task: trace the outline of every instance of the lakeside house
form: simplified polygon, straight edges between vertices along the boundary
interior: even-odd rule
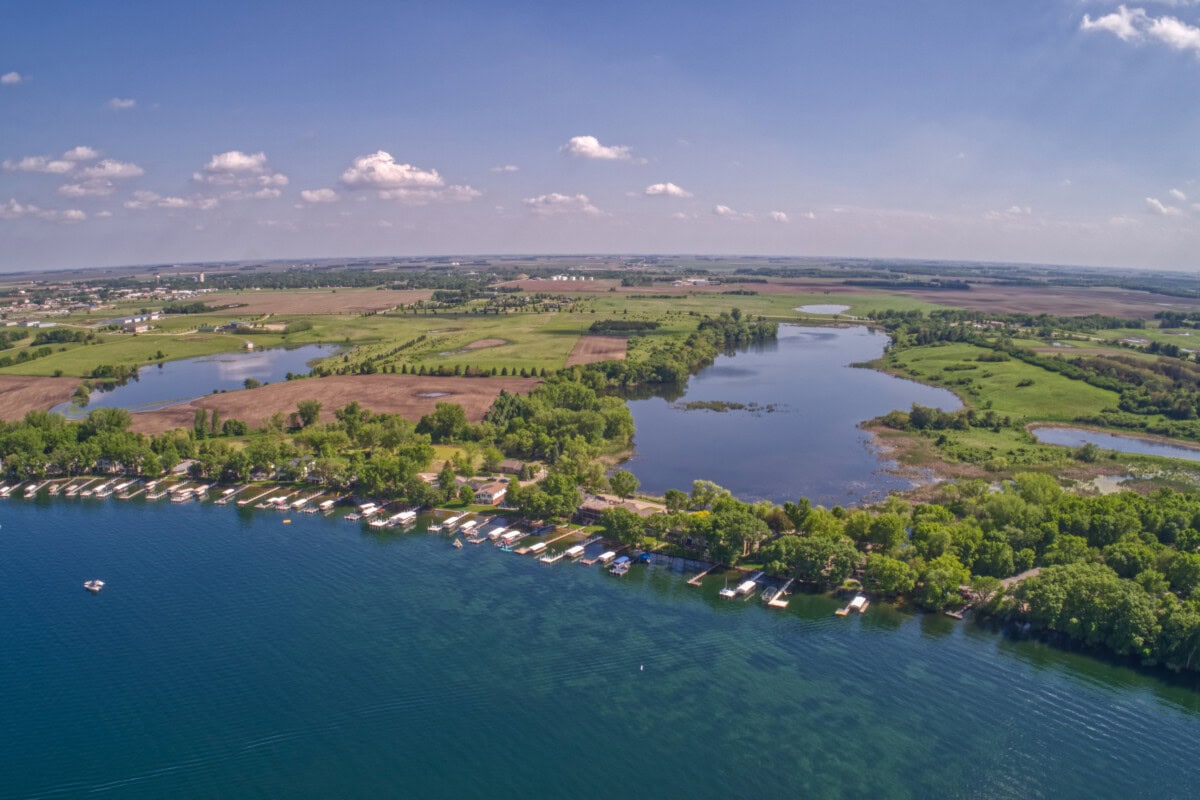
[[[507,484],[500,482],[489,482],[478,487],[475,492],[474,502],[478,504],[498,505],[507,493]]]
[[[650,503],[629,499],[625,500],[601,495],[586,495],[583,501],[576,510],[575,520],[581,524],[588,525],[599,524],[601,515],[605,510],[613,508],[623,508],[643,518],[647,518],[663,511],[662,507]]]

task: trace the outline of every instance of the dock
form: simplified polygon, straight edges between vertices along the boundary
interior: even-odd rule
[[[215,504],[220,505],[226,505],[239,494],[247,489],[247,486],[241,486],[239,487],[233,487],[224,491],[221,496],[214,501]]]
[[[117,496],[121,500],[128,500],[138,496],[147,491],[147,485],[143,484],[136,484]]]
[[[795,579],[788,580],[782,588],[777,592],[773,598],[768,601],[767,606],[775,608],[787,608],[789,603],[786,598],[787,594]]]
[[[702,585],[702,581],[705,576],[720,566],[719,564],[712,564],[709,568],[691,578],[687,582],[688,585],[698,587]]]
[[[236,502],[239,507],[244,507],[253,503],[265,497],[275,491],[274,489],[269,489],[250,498],[245,498]]]
[[[865,613],[869,605],[869,600],[865,595],[859,594],[854,597],[847,606],[837,610],[835,613],[838,616],[848,616],[852,611],[856,611],[860,614]]]

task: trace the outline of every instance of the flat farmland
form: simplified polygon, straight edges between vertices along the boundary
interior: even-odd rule
[[[567,367],[613,360],[624,360],[626,356],[627,344],[627,338],[616,336],[584,335],[577,340],[565,363]]]
[[[239,305],[233,312],[246,315],[266,315],[359,314],[381,311],[430,299],[432,290],[344,289],[323,290],[243,291],[220,292],[200,296],[196,299],[210,306]]]
[[[178,406],[133,414],[132,430],[150,434],[192,426],[196,410],[218,411],[222,419],[239,419],[254,427],[263,426],[275,412],[292,413],[301,401],[316,400],[322,404],[320,419],[324,423],[334,421],[334,411],[354,401],[375,412],[399,414],[413,421],[433,411],[438,402],[449,402],[461,405],[472,422],[480,421],[502,389],[512,393],[526,393],[540,382],[534,379],[512,378],[466,378],[376,374],[335,376],[281,382],[253,389],[208,395]]]
[[[70,399],[73,392],[80,382],[71,378],[18,376],[14,375],[0,375],[0,419],[9,420],[20,420],[29,410],[47,410]]]

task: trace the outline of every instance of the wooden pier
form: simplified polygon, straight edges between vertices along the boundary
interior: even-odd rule
[[[705,576],[720,566],[719,564],[712,564],[709,568],[691,578],[687,582],[688,585],[698,587],[702,585],[702,581]]]
[[[768,602],[768,607],[779,608],[787,608],[789,603],[786,596],[795,579],[789,579],[785,585],[778,592],[773,599]]]
[[[226,505],[238,495],[247,489],[247,486],[241,486],[235,488],[227,494],[224,494],[213,502],[219,505]]]
[[[274,489],[267,489],[267,490],[250,498],[245,498],[236,502],[239,507],[244,507],[253,503],[271,494],[276,490]]]

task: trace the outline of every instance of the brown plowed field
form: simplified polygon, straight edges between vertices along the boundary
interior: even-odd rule
[[[626,356],[627,344],[627,338],[616,336],[584,335],[578,339],[566,361],[567,367],[611,360],[624,360]]]
[[[502,388],[511,393],[527,393],[541,381],[535,379],[430,377],[376,374],[355,376],[334,376],[281,382],[254,389],[208,395],[179,406],[133,414],[132,430],[144,433],[157,433],[177,428],[191,428],[196,409],[218,410],[222,419],[240,419],[254,427],[263,425],[276,411],[291,414],[303,400],[318,400],[322,405],[320,419],[324,422],[335,420],[333,411],[355,401],[371,411],[400,414],[413,421],[432,411],[438,402],[452,402],[463,406],[469,421],[480,421]]]
[[[29,410],[47,410],[70,399],[80,380],[72,378],[38,377],[10,375],[0,375],[0,419],[9,420],[20,420]]]
[[[210,306],[240,304],[232,313],[251,315],[274,314],[358,314],[389,309],[399,305],[405,305],[432,298],[432,290],[420,290],[336,289],[330,290],[260,291],[222,292],[198,296],[199,300]]]

